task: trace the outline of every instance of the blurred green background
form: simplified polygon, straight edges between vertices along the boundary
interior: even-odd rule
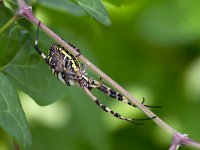
[[[160,109],[152,109],[156,114],[173,127],[182,133],[186,133],[194,140],[200,141],[200,119],[198,116],[200,112],[200,33],[200,0],[146,0],[111,0],[103,1],[112,22],[111,26],[105,26],[98,23],[74,5],[64,6],[57,1],[57,6],[53,4],[53,0],[47,2],[43,0],[33,4],[33,9],[34,13],[40,20],[54,31],[65,40],[75,45],[81,49],[82,54],[131,93],[139,100],[146,99],[146,104],[164,106]],[[124,149],[129,150],[166,150],[170,146],[171,140],[171,136],[167,134],[151,121],[146,121],[144,126],[140,126],[115,119],[110,115],[100,110],[80,88],[76,87],[67,87],[62,84],[65,96],[49,106],[39,106],[27,95],[19,91],[21,101],[26,114],[31,131],[33,143],[32,150],[118,150]],[[138,110],[134,109],[119,102],[114,101],[101,93],[95,91],[95,95],[114,110],[132,118],[145,118],[144,114]],[[47,51],[53,41],[40,30],[39,43],[42,48]],[[18,22],[22,24],[27,24],[33,31],[32,39],[34,43],[36,27],[22,19]],[[29,50],[33,52],[35,57],[40,58],[33,48]],[[48,72],[48,78],[52,75]],[[185,150],[190,148],[179,148]],[[49,91],[50,94],[55,91]]]

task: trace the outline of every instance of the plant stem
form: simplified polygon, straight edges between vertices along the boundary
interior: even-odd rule
[[[12,18],[9,19],[7,23],[3,25],[0,29],[0,33],[2,33],[4,31],[17,20],[19,16],[16,14],[14,14]]]
[[[101,77],[102,77],[103,80],[107,82],[121,93],[130,100],[140,109],[148,116],[150,117],[150,118],[155,116],[156,115],[152,112],[150,110],[137,100],[122,87],[109,77],[82,55],[81,55],[77,58],[83,63],[94,72]],[[61,38],[48,28],[42,23],[40,24],[40,28],[44,31],[58,43],[68,50],[75,56],[77,56],[79,53],[71,46],[67,43]],[[34,23],[37,25],[38,25],[39,21],[32,13],[32,9],[23,2],[23,0],[17,0],[19,1],[20,11],[20,15],[24,16],[25,18]],[[166,130],[167,129],[169,133],[173,134],[178,133],[177,131],[172,128],[158,117],[157,117],[152,120],[162,128]]]
[[[94,72],[101,77],[102,77],[102,79],[108,83],[116,89],[121,93],[127,98],[130,100],[141,110],[148,116],[150,117],[154,117],[156,115],[152,112],[146,107],[136,99],[130,94],[122,87],[109,77],[82,55],[81,54],[78,58],[79,60]],[[200,150],[200,144],[191,140],[183,134],[181,134],[166,123],[158,117],[157,117],[153,119],[154,122],[164,130],[171,134],[174,138],[175,139],[179,138],[178,143],[180,145],[188,145],[192,147],[199,148]],[[68,50],[71,53],[75,56],[77,56],[79,53],[71,46],[67,43],[61,38],[48,28],[42,23],[40,24],[40,28],[44,31],[53,39],[58,43]],[[39,21],[32,13],[32,11],[31,7],[26,5],[24,1],[25,0],[18,0],[19,8],[19,13],[18,15],[22,16],[29,20],[29,21],[38,25]],[[176,149],[176,145],[171,144],[173,145],[170,147],[175,147]]]

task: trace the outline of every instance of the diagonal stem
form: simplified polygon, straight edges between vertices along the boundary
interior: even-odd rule
[[[146,107],[135,98],[129,93],[121,86],[118,84],[107,75],[104,73],[98,68],[93,64],[86,58],[82,55],[81,55],[77,58],[84,64],[103,79],[105,81],[115,88],[127,98],[130,100],[141,110],[148,116],[151,118],[155,116],[155,114]],[[191,140],[183,134],[181,134],[170,126],[165,122],[158,117],[157,117],[153,119],[154,122],[164,130],[171,134],[174,138],[174,140],[170,149],[170,150],[174,150],[176,149],[178,145],[185,145],[193,147],[198,148],[200,149],[200,144]],[[58,43],[68,50],[75,56],[78,56],[79,54],[76,49],[67,43],[66,42],[47,27],[43,24],[41,22],[40,27],[43,31],[44,31],[53,39]],[[19,8],[18,15],[19,15],[26,18],[26,19],[35,24],[38,25],[39,21],[32,13],[32,9],[31,7],[26,5],[24,1],[25,0],[18,0]],[[177,141],[178,138],[178,143]]]
[[[141,103],[137,100],[130,94],[121,86],[113,80],[107,75],[98,68],[93,64],[86,58],[82,55],[81,55],[77,58],[83,63],[94,72],[101,77],[102,77],[102,79],[108,83],[116,89],[126,97],[130,100],[140,109],[149,117],[151,118],[155,116],[157,116],[156,115]],[[75,56],[76,56],[79,54],[72,46],[67,43],[61,38],[52,31],[42,23],[40,24],[40,28],[44,31],[58,43],[68,50]],[[35,23],[37,26],[39,22],[39,20],[32,14],[32,10],[31,7],[26,5],[22,0],[17,0],[21,3],[19,3],[20,8],[19,15],[23,16],[24,17],[33,23]],[[177,131],[172,128],[158,117],[152,120],[161,127],[161,128],[166,129],[172,134],[178,133]]]

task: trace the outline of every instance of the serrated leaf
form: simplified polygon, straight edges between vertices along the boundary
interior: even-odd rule
[[[25,149],[30,149],[31,143],[31,138],[30,131],[29,131],[27,123],[26,118],[19,100],[19,98],[13,86],[6,77],[6,76],[1,73],[0,74],[0,127],[4,129],[7,132]]]
[[[101,23],[108,26],[109,24],[110,26],[111,22],[109,18],[108,14],[105,8],[99,0],[75,0],[76,3],[87,13],[95,19]]]
[[[38,104],[42,105],[46,105],[51,103],[61,98],[66,94],[65,90],[66,86],[55,79],[48,68],[48,65],[41,59],[37,59],[35,60],[33,53],[37,55],[39,57],[39,55],[34,49],[32,45],[28,42],[22,47],[14,59],[7,66],[3,71],[13,82],[13,83],[23,91],[33,98]],[[34,64],[31,63],[35,62]]]

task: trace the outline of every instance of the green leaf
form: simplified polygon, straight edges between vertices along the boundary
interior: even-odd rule
[[[0,29],[12,16],[12,12],[7,8],[3,6],[0,6],[0,21],[1,19],[0,24]]]
[[[134,0],[105,0],[108,2],[117,6],[125,5],[129,5],[135,3],[137,0],[132,1]],[[143,1],[145,0],[142,0]],[[141,1],[141,0],[140,0],[140,1]]]
[[[13,83],[18,88],[19,88],[33,98],[38,104],[42,105],[46,105],[51,103],[61,98],[66,94],[63,89],[66,89],[66,87],[57,81],[51,74],[47,64],[41,59],[38,53],[34,50],[33,42],[29,42],[30,38],[28,31],[18,25],[15,24],[15,26],[11,26],[6,32],[0,35],[0,40],[3,42],[0,42],[1,49],[0,58],[0,65],[2,70]]]
[[[6,76],[1,73],[0,74],[0,127],[2,128],[12,136],[24,149],[30,149],[31,143],[31,138],[30,131],[29,131],[25,115],[22,108],[19,98],[13,86],[9,81]]]
[[[3,2],[7,8],[8,7],[14,14],[18,9],[18,2],[17,1],[19,0],[3,0]],[[26,0],[26,3],[29,4],[30,4],[30,0]]]
[[[1,67],[7,64],[10,60],[14,59],[13,58],[16,54],[18,50],[25,41],[27,39],[25,39],[27,31],[25,30],[21,27],[17,25],[12,25],[4,32],[0,34],[0,45],[1,49],[0,58],[0,67]]]
[[[63,90],[63,88],[67,88],[60,85],[62,84],[52,76],[50,73],[47,66],[42,63],[41,63],[37,65],[39,66],[31,66],[33,67],[27,66],[11,66],[6,68],[5,71],[15,84],[22,90],[34,99],[38,104],[43,105],[47,105],[57,100],[62,98],[66,93]]]
[[[111,22],[109,18],[108,14],[105,8],[99,0],[75,0],[76,3],[87,13],[95,19],[101,23],[108,26],[109,24],[110,26]]]
[[[84,13],[77,5],[72,2],[68,0],[59,0],[59,2],[54,0],[38,0],[37,2],[40,4],[53,9],[64,11],[66,11],[72,14],[73,15],[79,16],[83,14]]]
[[[24,45],[20,50],[14,59],[6,66],[4,70],[3,70],[16,86],[33,98],[38,104],[42,105],[46,105],[51,103],[57,100],[62,98],[67,93],[65,92],[66,86],[53,77],[53,76],[48,68],[48,65],[41,59],[37,59],[40,58],[38,53],[34,50],[33,46],[28,42],[24,44]],[[39,57],[35,57],[36,54]]]

